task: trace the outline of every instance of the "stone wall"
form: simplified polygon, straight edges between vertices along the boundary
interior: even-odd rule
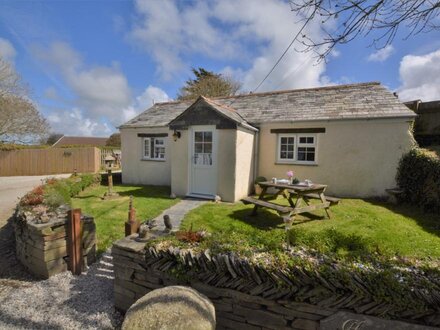
[[[189,285],[209,297],[215,307],[217,324],[218,328],[231,329],[246,329],[250,330],[263,328],[271,329],[281,329],[286,327],[296,329],[318,329],[320,320],[334,314],[336,310],[296,302],[267,299],[224,288],[213,287],[196,280],[179,279],[156,269],[160,264],[147,265],[145,258],[146,256],[145,243],[139,243],[127,239],[116,242],[113,247],[112,252],[114,264],[115,276],[114,288],[115,294],[115,307],[124,312],[137,300],[152,290],[172,285]]]
[[[425,326],[395,321],[387,321],[381,318],[373,318],[372,315],[385,316],[384,310],[392,310],[394,306],[369,298],[366,289],[362,292],[345,293],[345,287],[328,290],[338,283],[329,281],[318,275],[323,283],[318,285],[301,268],[294,275],[297,282],[286,286],[282,282],[291,281],[289,276],[284,276],[281,270],[268,271],[258,267],[251,267],[249,263],[229,255],[210,256],[207,252],[198,254],[173,248],[159,249],[151,247],[145,250],[145,242],[137,242],[134,234],[115,243],[112,249],[115,277],[114,285],[115,307],[124,312],[137,300],[152,290],[166,286],[177,285],[191,286],[211,299],[215,307],[218,328],[231,329],[332,329],[323,325],[332,317],[333,326],[338,321],[340,325],[349,320],[358,320],[361,324],[365,318],[386,328],[417,329],[428,329]],[[395,318],[418,321],[431,325],[439,325],[439,313],[434,311],[420,312],[416,315],[409,310]],[[331,293],[325,298],[319,299],[327,292]]]
[[[55,211],[38,215],[30,211],[20,210],[16,212],[14,223],[16,246],[16,252],[18,260],[27,268],[29,272],[39,278],[47,279],[51,276],[68,270],[67,227],[68,207],[64,206],[59,208]],[[89,265],[95,261],[96,255],[96,226],[92,217],[82,216],[81,220],[82,224],[82,229],[84,265]]]

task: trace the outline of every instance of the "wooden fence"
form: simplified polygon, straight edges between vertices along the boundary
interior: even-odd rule
[[[115,162],[114,166],[118,168],[120,168],[121,164],[120,163],[120,158],[118,157],[121,154],[120,149],[114,149],[102,148],[101,150],[100,148],[101,154],[101,168],[105,169],[104,168],[106,167],[105,158],[110,155],[111,156],[115,158]]]
[[[0,176],[15,176],[38,175],[69,173],[76,171],[79,173],[96,172],[100,171],[101,159],[101,153],[99,149],[94,147],[85,147],[81,148],[59,148],[37,149],[25,149],[9,151],[0,151]]]

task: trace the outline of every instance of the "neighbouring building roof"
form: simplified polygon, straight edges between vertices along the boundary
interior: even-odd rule
[[[428,113],[440,113],[440,100],[425,102],[420,101],[422,100],[416,100],[412,101],[409,101],[404,103],[406,106],[415,112],[419,114]]]
[[[208,99],[204,98],[214,104],[220,109],[227,109],[233,111],[248,124],[253,125],[270,122],[287,122],[325,120],[389,118],[412,118],[416,115],[402,103],[387,89],[377,82],[355,84],[272,92],[241,95]],[[192,102],[183,101],[181,102],[173,102],[157,103],[136,117],[124,124],[119,128],[142,127],[156,127],[165,126],[191,106]]]
[[[93,146],[99,147],[107,145],[106,144],[106,142],[108,138],[94,137],[85,137],[67,136],[63,136],[56,142],[51,146],[53,147],[70,146],[74,145]]]

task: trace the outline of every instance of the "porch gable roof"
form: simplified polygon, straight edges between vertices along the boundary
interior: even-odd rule
[[[248,123],[244,119],[235,109],[218,103],[210,99],[203,96],[200,96],[196,101],[168,124],[171,129],[186,129],[192,125],[216,125],[217,128],[236,128],[238,125],[250,130],[257,131],[257,129]]]

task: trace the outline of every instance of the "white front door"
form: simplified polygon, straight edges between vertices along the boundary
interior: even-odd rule
[[[215,196],[217,191],[217,152],[216,130],[215,126],[192,126],[190,130],[191,134],[190,145],[190,170],[189,191],[190,195],[200,195],[210,197]]]

